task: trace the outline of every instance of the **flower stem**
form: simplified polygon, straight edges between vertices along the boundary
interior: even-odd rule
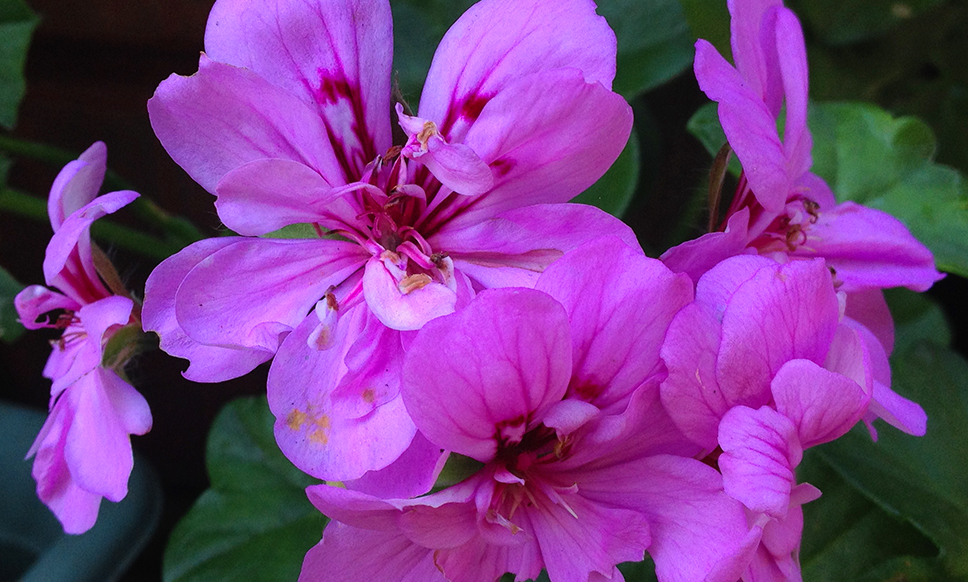
[[[101,220],[92,224],[91,233],[95,238],[125,249],[156,259],[162,260],[179,251],[182,247],[174,243],[156,238],[134,229],[119,225],[106,220]],[[0,192],[0,211],[8,211],[25,217],[44,222],[48,220],[46,204],[43,200],[25,193],[4,187]]]

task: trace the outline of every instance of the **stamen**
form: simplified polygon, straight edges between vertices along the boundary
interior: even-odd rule
[[[399,283],[398,287],[403,294],[407,294],[420,289],[426,286],[433,281],[429,275],[422,273],[418,273],[416,274],[407,276]]]

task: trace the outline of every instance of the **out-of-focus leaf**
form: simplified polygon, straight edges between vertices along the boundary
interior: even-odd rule
[[[927,434],[923,437],[912,437],[880,423],[878,443],[873,443],[863,427],[857,427],[842,438],[817,448],[824,460],[837,470],[845,479],[887,510],[907,520],[935,542],[941,550],[941,557],[948,575],[964,579],[968,574],[968,486],[968,431],[968,362],[950,350],[928,342],[923,342],[905,352],[896,354],[892,361],[894,372],[893,387],[896,392],[919,403],[928,415]]]
[[[227,405],[216,418],[208,438],[206,458],[211,485],[173,531],[164,558],[164,581],[169,582],[211,582],[244,580],[258,582],[289,582],[297,579],[305,553],[319,541],[326,520],[309,502],[304,491],[307,486],[318,483],[291,465],[276,446],[272,430],[274,419],[263,396],[237,399]]]
[[[732,61],[730,39],[730,17],[726,2],[703,0],[680,0],[690,29],[694,38],[702,38],[712,43],[727,60]]]
[[[851,0],[846,2],[842,0],[791,0],[788,4],[808,22],[811,31],[819,35],[829,44],[843,44],[856,42],[873,38],[890,30],[898,24],[942,3],[945,0]]]
[[[640,151],[638,138],[633,131],[626,147],[609,170],[597,182],[584,192],[573,199],[572,202],[593,205],[617,217],[621,217],[627,208],[634,194],[638,182],[640,166]]]
[[[929,296],[902,288],[884,290],[893,317],[895,326],[895,351],[902,354],[918,343],[925,341],[934,343],[941,347],[949,346],[952,338],[951,329],[940,307]]]
[[[0,266],[0,340],[9,343],[18,339],[25,329],[19,322],[17,313],[13,302],[16,295],[23,289],[23,285],[19,283],[4,269]]]
[[[799,481],[812,484],[822,490],[822,497],[804,506],[804,530],[800,556],[804,579],[816,582],[839,582],[846,580],[887,582],[898,569],[913,573],[923,571],[934,573],[938,568],[935,558],[939,550],[927,538],[912,526],[889,514],[847,483],[818,457],[815,451],[809,451],[797,471]]]
[[[718,117],[718,105],[714,102],[709,102],[700,107],[689,120],[687,124],[688,131],[699,140],[711,155],[715,156],[720,149],[727,141]],[[729,169],[730,173],[737,177],[740,173],[742,168],[735,153],[730,156]]]
[[[0,125],[11,130],[15,124],[19,105],[25,90],[25,82],[23,74],[27,51],[34,30],[39,22],[39,18],[30,9],[23,0],[4,0],[0,5]]]
[[[679,0],[605,0],[598,3],[598,13],[604,16],[617,36],[617,70],[612,89],[630,99],[672,78],[691,64],[693,57],[693,40]]]
[[[810,114],[810,127],[814,136],[814,171],[826,180],[839,200],[852,200],[889,213],[900,219],[918,239],[930,248],[940,269],[966,276],[968,272],[968,183],[955,169],[932,162],[936,144],[932,130],[919,119],[912,117],[893,118],[889,113],[872,105],[859,103],[823,103],[812,106]]]

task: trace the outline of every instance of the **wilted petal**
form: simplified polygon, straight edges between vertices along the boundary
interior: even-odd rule
[[[325,127],[327,143],[333,143],[345,171],[359,176],[364,165],[390,147],[390,112],[392,45],[393,36],[390,7],[387,1],[335,0],[323,3],[271,0],[254,3],[243,0],[219,0],[211,10],[205,36],[206,51],[212,59],[252,70],[264,79],[288,92],[316,110],[321,118],[315,123]]]
[[[420,116],[438,123],[443,134],[451,141],[461,141],[469,126],[475,122],[485,105],[517,80],[534,74],[557,69],[571,68],[580,70],[584,81],[610,88],[615,72],[616,40],[605,19],[595,14],[595,4],[588,0],[485,0],[474,5],[451,27],[438,46],[420,100]]]
[[[571,345],[566,314],[560,305],[544,293],[523,289],[485,290],[463,310],[432,321],[423,327],[411,346],[404,365],[403,396],[410,414],[421,431],[438,446],[483,461],[491,460],[496,452],[499,438],[513,442],[524,434],[529,422],[538,422],[546,409],[564,395],[571,369]]]
[[[50,326],[45,315],[56,310],[66,310],[75,311],[81,308],[75,300],[40,285],[30,285],[19,292],[14,299],[14,305],[17,311],[21,324],[28,329],[39,329]]]
[[[280,158],[301,163],[317,171],[331,184],[345,184],[349,179],[338,159],[327,131],[316,112],[293,95],[271,84],[251,71],[213,61],[203,54],[200,59],[199,72],[189,77],[173,75],[161,83],[147,105],[153,130],[171,157],[197,182],[210,192],[215,193],[218,182],[230,171],[254,160],[265,158]]]

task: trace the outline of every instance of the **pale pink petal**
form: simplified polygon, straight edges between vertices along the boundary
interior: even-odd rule
[[[50,508],[60,521],[67,534],[80,534],[90,529],[96,521],[99,508],[102,497],[81,488],[74,480],[65,458],[64,449],[67,436],[74,418],[74,412],[67,398],[61,398],[53,408],[39,435],[32,446],[28,457],[36,452],[36,457],[32,469],[32,475],[36,481],[38,498]]]
[[[273,85],[251,71],[213,61],[203,54],[200,59],[199,72],[189,77],[173,75],[161,83],[148,103],[148,112],[154,132],[171,157],[197,182],[212,194],[225,174],[251,161],[264,158],[280,158],[301,163],[315,170],[331,184],[344,184],[350,179],[338,158],[326,129],[316,111],[293,95]]]
[[[775,119],[761,97],[749,87],[739,73],[728,64],[710,43],[701,39],[696,44],[695,74],[701,88],[710,99],[719,103],[719,117],[728,141],[742,164],[751,188],[757,200],[769,213],[778,213],[783,209],[791,189],[791,179],[787,172],[787,159],[777,132]]]
[[[807,242],[798,249],[796,254],[824,257],[829,265],[836,270],[836,278],[843,283],[841,290],[851,292],[872,288],[904,286],[917,291],[924,291],[944,276],[935,269],[933,255],[925,246],[915,239],[900,221],[886,213],[850,202],[845,202],[829,211],[821,213],[818,221],[807,229]]]
[[[370,308],[383,324],[392,329],[406,331],[419,329],[432,319],[453,312],[457,302],[457,293],[443,284],[435,281],[424,282],[421,287],[415,288],[408,286],[409,276],[388,264],[389,260],[372,257],[367,261],[362,281],[364,294],[366,301]]]
[[[510,209],[534,204],[566,202],[596,182],[615,161],[627,143],[632,123],[631,109],[622,97],[597,84],[585,83],[579,70],[565,69],[536,74],[514,83],[491,100],[466,135],[464,141],[494,172],[494,187],[479,197],[460,199],[461,211],[451,222],[464,226],[475,223]]]
[[[871,395],[855,382],[847,377],[824,369],[809,360],[796,359],[786,363],[778,372],[771,385],[778,412],[792,421],[796,427],[799,440],[805,449],[840,437],[859,421],[866,411]]]
[[[485,290],[463,310],[432,321],[423,328],[411,346],[405,361],[402,392],[408,411],[421,431],[438,446],[483,461],[493,458],[500,440],[505,443],[518,442],[530,423],[539,422],[546,409],[564,395],[571,369],[571,345],[566,314],[560,305],[544,293],[523,289]]]
[[[338,522],[332,522],[327,525],[321,542],[308,551],[303,562],[298,582],[342,582],[346,580],[364,580],[372,582],[447,582],[434,563],[433,550],[417,545],[397,531],[378,531],[355,528]]]
[[[197,382],[218,382],[244,375],[272,356],[272,352],[258,348],[252,349],[205,345],[190,338],[177,322],[175,311],[175,295],[184,277],[198,264],[219,250],[236,243],[238,239],[225,237],[208,239],[194,243],[161,263],[152,271],[147,281],[142,316],[144,331],[153,331],[160,335],[160,348],[170,355],[190,360],[190,366],[183,374],[187,379]]]
[[[564,255],[542,274],[535,288],[549,294],[562,304],[569,316],[573,350],[573,368],[570,390],[571,396],[586,400],[605,410],[614,405],[624,406],[633,390],[663,367],[659,359],[659,350],[671,320],[693,298],[692,283],[686,276],[674,274],[659,261],[645,257],[638,248],[633,249],[616,238],[604,238],[586,244]]]
[[[61,310],[77,311],[81,306],[74,300],[60,293],[48,289],[40,285],[31,285],[20,291],[14,298],[14,305],[18,313],[20,322],[25,328],[33,330],[46,327],[55,322],[50,322],[45,316],[52,311]]]
[[[326,206],[334,201],[330,184],[314,170],[299,162],[281,159],[259,159],[247,163],[225,174],[216,186],[215,193],[218,197],[215,204],[220,218],[227,227],[242,235],[260,236],[293,224],[325,221],[327,217]]]
[[[434,248],[443,249],[454,261],[454,266],[484,288],[507,287],[533,287],[540,273],[552,262],[564,253],[601,236],[615,236],[633,248],[639,247],[636,237],[629,227],[616,218],[594,207],[577,204],[542,204],[515,209],[462,228],[446,228],[428,239]]]
[[[100,190],[106,170],[107,147],[100,141],[93,144],[75,160],[69,163],[60,171],[51,188],[48,200],[48,213],[54,232],[58,231],[67,217],[92,201]]]
[[[89,303],[110,295],[101,282],[95,269],[91,255],[89,231],[91,224],[99,218],[115,212],[131,202],[139,196],[135,191],[118,191],[98,197],[66,218],[48,244],[43,266],[45,279],[49,285],[55,286],[65,294],[81,304]]]
[[[397,459],[409,446],[416,430],[399,396],[374,407],[370,413],[357,419],[335,415],[331,398],[332,392],[346,372],[346,356],[355,341],[366,342],[370,337],[362,335],[372,317],[362,302],[341,315],[332,344],[328,349],[319,349],[307,341],[319,321],[313,312],[288,335],[276,355],[269,372],[267,390],[269,406],[276,418],[274,431],[277,443],[284,454],[298,467],[306,473],[325,480],[349,480],[361,478],[366,472],[384,468]],[[423,467],[410,467],[414,473],[424,474],[434,472],[434,461]],[[398,338],[396,345],[381,342],[377,349],[400,351]]]
[[[732,402],[754,407],[766,404],[769,399],[769,383],[779,368],[790,359],[803,358],[819,363],[823,362],[838,323],[839,307],[830,274],[822,260],[796,261],[759,270],[752,279],[738,287],[730,298],[722,322],[722,338],[716,369],[720,386]]]
[[[767,406],[755,410],[744,406],[733,407],[724,417],[719,427],[719,441],[723,451],[719,458],[719,466],[722,473],[725,492],[742,503],[751,510],[758,513],[766,513],[774,517],[785,517],[790,501],[790,496],[795,480],[794,468],[798,465],[802,457],[802,449],[798,440],[796,427],[786,416]]]
[[[234,242],[212,253],[197,263],[185,276],[175,295],[175,310],[178,324],[193,341],[205,344],[275,352],[284,335],[299,323],[331,286],[340,284],[363,265],[367,255],[357,244],[325,239],[264,239],[236,238]]]
[[[317,112],[340,161],[348,175],[360,175],[364,166],[391,146],[390,113],[392,45],[393,34],[389,3],[384,0],[375,2],[362,0],[299,1],[271,0],[254,3],[241,0],[219,0],[211,10],[205,36],[206,51],[212,59],[248,69],[314,108]]]
[[[81,488],[116,502],[121,500],[127,494],[127,483],[133,464],[133,460],[128,428],[136,428],[142,433],[150,429],[151,421],[147,403],[133,388],[118,377],[114,372],[101,368],[96,370],[78,380],[66,393],[75,412],[74,419],[66,438],[65,458],[74,479]]]
[[[449,141],[460,141],[486,105],[516,80],[541,72],[564,68],[578,68],[587,83],[600,83],[608,89],[615,74],[616,39],[605,19],[595,14],[595,4],[589,0],[485,0],[474,5],[452,26],[437,48],[420,100],[420,117],[435,121]]]

